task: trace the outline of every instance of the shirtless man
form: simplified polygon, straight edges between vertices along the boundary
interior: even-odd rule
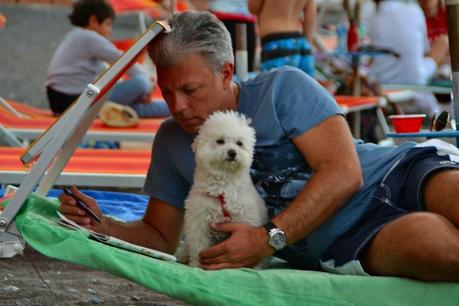
[[[315,0],[287,0],[283,1],[271,0],[248,0],[248,5],[249,11],[257,16],[258,28],[262,43],[262,49],[261,70],[264,71],[274,68],[288,65],[298,67],[307,73],[312,76],[314,69],[314,59],[311,50],[312,35],[314,31],[316,8]]]

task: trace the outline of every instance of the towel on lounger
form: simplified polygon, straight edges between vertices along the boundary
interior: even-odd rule
[[[195,305],[292,305],[366,305],[398,305],[411,306],[428,305],[457,306],[459,302],[459,283],[429,283],[393,277],[340,276],[322,272],[303,271],[290,269],[269,269],[263,270],[241,269],[232,269],[216,271],[205,271],[199,268],[193,268],[177,263],[163,261],[111,247],[89,239],[83,232],[68,230],[56,224],[58,218],[56,212],[58,205],[57,200],[44,198],[31,194],[16,218],[17,227],[27,243],[45,255],[107,272],[129,279],[153,290]]]

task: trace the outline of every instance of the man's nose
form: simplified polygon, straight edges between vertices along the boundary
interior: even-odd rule
[[[180,112],[186,109],[188,104],[186,98],[182,95],[178,94],[175,94],[169,99],[168,104],[171,111],[171,112],[175,113]]]

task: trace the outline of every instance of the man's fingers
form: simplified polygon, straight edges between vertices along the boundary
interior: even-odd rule
[[[200,259],[200,263],[203,265],[210,265],[221,264],[227,262],[228,258],[227,258],[226,254],[223,254],[218,256],[209,258],[210,257],[201,257]]]
[[[59,211],[63,214],[69,219],[77,223],[77,224],[84,225],[88,224],[89,225],[91,221],[89,217],[87,216],[85,211],[76,206],[75,200],[72,198],[66,195],[63,196],[59,197],[60,201],[64,203],[66,203],[59,206]],[[67,196],[67,199],[63,198]]]
[[[71,190],[75,197],[85,204],[87,206],[97,214],[100,213],[100,209],[97,204],[95,200],[91,197],[85,194],[80,191],[74,186],[73,187],[72,185]]]
[[[64,193],[62,193],[58,198],[60,202],[66,205],[71,206],[76,206],[76,202],[75,199],[68,195]]]
[[[59,206],[59,211],[64,214],[67,215],[85,216],[86,214],[86,212],[78,207],[74,204],[70,204],[66,203]]]
[[[71,190],[74,195],[79,199],[86,203],[87,201],[91,199],[91,198],[87,196],[76,188],[75,186],[71,186]]]
[[[225,245],[225,242],[221,242],[221,243],[206,249],[200,252],[199,255],[201,259],[204,258],[214,258],[218,256],[220,256],[226,253],[227,253],[227,249]]]
[[[237,229],[238,225],[238,223],[214,223],[216,224],[212,224],[212,229],[217,231],[229,233],[233,232]]]

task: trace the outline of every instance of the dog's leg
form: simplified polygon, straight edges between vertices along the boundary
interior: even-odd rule
[[[185,231],[187,235],[186,239],[189,252],[188,251],[189,259],[189,265],[194,267],[199,266],[199,253],[203,250],[211,246],[210,236],[209,231],[209,225],[205,222],[198,222],[189,222],[184,226],[186,226]]]
[[[184,238],[182,238],[182,240],[177,249],[175,253],[176,258],[177,258],[180,263],[188,265],[189,259],[189,253],[190,253],[188,241]]]

